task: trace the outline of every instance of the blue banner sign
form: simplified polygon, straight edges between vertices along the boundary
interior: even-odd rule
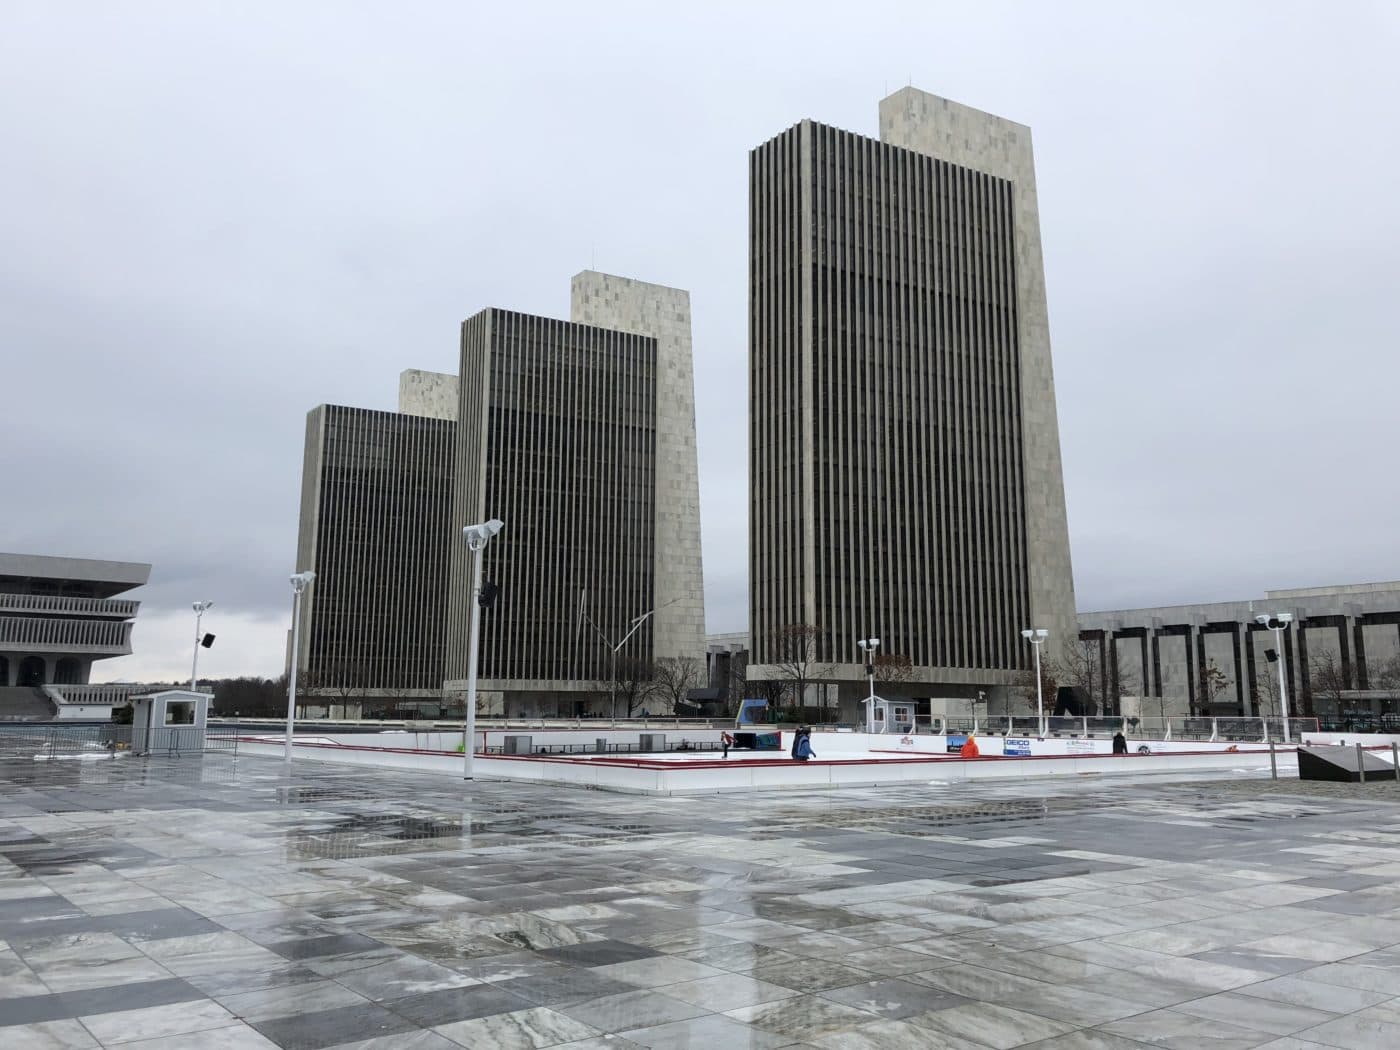
[[[1029,739],[1024,739],[1006,738],[1004,742],[1004,753],[1006,756],[1027,757],[1031,756],[1031,743]]]

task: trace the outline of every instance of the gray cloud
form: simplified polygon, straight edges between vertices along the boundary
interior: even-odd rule
[[[608,17],[573,5],[254,5],[233,16],[215,4],[78,6],[12,3],[0,42],[0,201],[0,337],[7,379],[0,442],[6,489],[0,548],[150,560],[156,567],[144,599],[153,611],[209,596],[252,617],[284,616],[294,548],[304,412],[321,401],[390,408],[401,367],[454,370],[457,321],[487,304],[564,315],[569,275],[590,265],[692,290],[708,597],[713,630],[746,624],[746,150],[804,116],[873,134],[878,97],[908,81],[1034,127],[1077,592],[1082,608],[1229,597],[1270,587],[1399,576],[1392,533],[1400,498],[1388,472],[1399,327],[1390,300],[1400,258],[1400,205],[1394,196],[1397,14],[1390,4],[1076,5],[707,5],[686,12],[622,3]],[[259,658],[275,673],[281,651]]]

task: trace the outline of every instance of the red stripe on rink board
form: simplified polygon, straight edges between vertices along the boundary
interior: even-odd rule
[[[1219,750],[1155,752],[1147,754],[1131,753],[1127,755],[1095,754],[1090,753],[1034,756],[983,755],[967,759],[955,754],[940,755],[894,751],[872,750],[871,754],[886,754],[900,757],[887,759],[853,759],[842,761],[809,760],[805,766],[839,766],[931,764],[953,761],[990,762],[1055,761],[1089,759],[1147,759],[1165,757],[1248,755],[1261,755],[1269,753],[1262,749],[1234,752]],[[641,759],[609,758],[585,758],[556,755],[533,755],[505,756],[477,752],[474,757],[487,761],[515,761],[557,763],[587,766],[595,765],[651,770],[730,769],[738,767],[791,767],[798,763],[791,758],[748,760],[713,760],[682,763]],[[462,757],[461,751],[434,751],[418,749],[346,744],[302,742],[297,747],[376,753]],[[241,742],[281,746],[282,742],[239,736]],[[1294,745],[1275,749],[1279,753],[1297,750]],[[1390,749],[1385,745],[1371,745],[1367,750]]]

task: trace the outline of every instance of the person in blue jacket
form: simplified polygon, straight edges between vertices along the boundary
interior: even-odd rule
[[[796,760],[804,762],[815,756],[810,743],[810,730],[802,729],[799,733],[794,745],[793,756]]]

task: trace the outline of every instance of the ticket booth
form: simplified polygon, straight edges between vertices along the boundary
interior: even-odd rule
[[[185,752],[202,752],[204,748],[208,705],[213,698],[212,694],[182,690],[167,690],[132,698],[131,750],[133,754],[179,754]]]
[[[867,707],[867,732],[874,734],[886,733],[907,734],[915,732],[916,712],[915,702],[911,700],[888,700],[877,696],[865,698],[862,702]]]

